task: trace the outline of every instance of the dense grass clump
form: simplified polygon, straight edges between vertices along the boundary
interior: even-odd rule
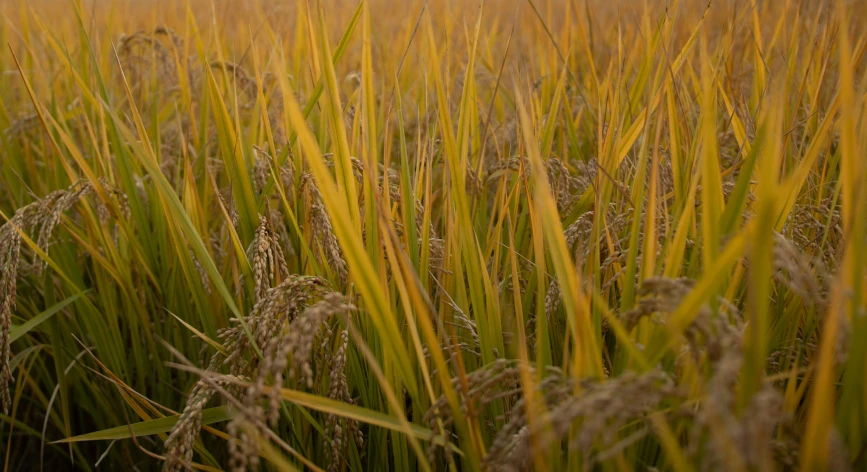
[[[674,0],[302,1],[8,0],[0,5],[0,164],[0,455],[4,470],[155,470],[540,470],[867,470],[867,66],[867,8],[855,1]]]

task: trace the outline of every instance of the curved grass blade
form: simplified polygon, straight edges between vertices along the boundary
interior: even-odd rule
[[[67,306],[75,301],[80,297],[91,291],[88,289],[71,296],[62,301],[55,304],[49,308],[20,325],[13,325],[10,329],[9,337],[11,342],[13,342],[53,316]]]
[[[137,437],[169,432],[177,422],[180,415],[174,415],[136,423],[129,425],[125,425],[54,441],[51,444],[104,440],[126,439],[131,437],[131,431]],[[202,410],[202,426],[230,420],[233,416],[228,406],[221,406]]]

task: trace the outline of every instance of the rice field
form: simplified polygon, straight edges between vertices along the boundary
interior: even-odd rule
[[[4,470],[545,471],[867,471],[867,65],[867,4],[850,0],[605,0],[252,0],[7,0],[0,4],[0,347],[0,462]]]

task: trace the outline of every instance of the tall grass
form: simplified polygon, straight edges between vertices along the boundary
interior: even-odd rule
[[[4,470],[62,469],[267,470],[864,470],[867,466],[867,257],[867,150],[866,9],[861,2],[490,0],[486,2],[434,1],[168,2],[11,0],[0,5],[0,131],[0,449]]]

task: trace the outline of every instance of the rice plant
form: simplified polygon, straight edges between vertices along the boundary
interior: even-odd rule
[[[365,471],[866,470],[867,466],[867,128],[867,3],[850,0],[642,0],[332,0],[276,1],[7,0],[0,5],[0,341],[0,457],[4,470],[260,470]]]

